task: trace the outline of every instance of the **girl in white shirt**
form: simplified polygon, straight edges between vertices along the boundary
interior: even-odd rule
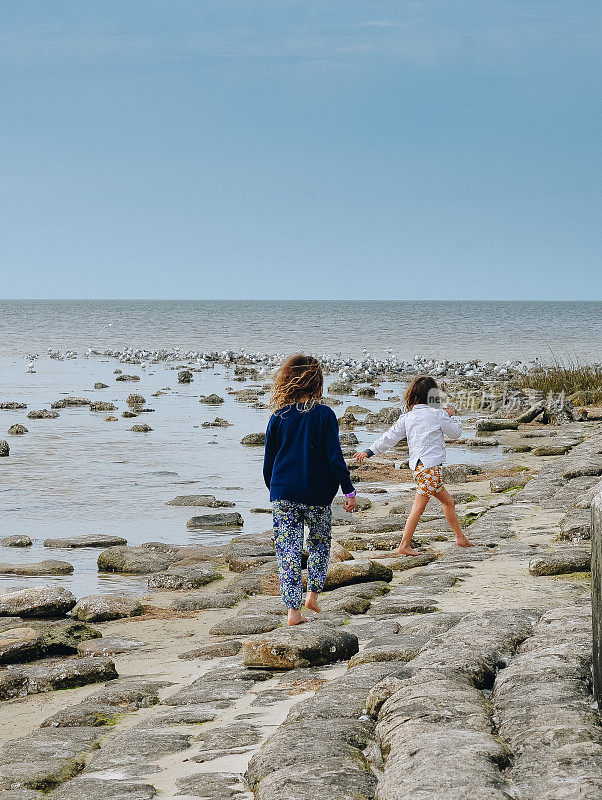
[[[442,483],[441,469],[445,459],[445,435],[452,439],[458,439],[462,432],[462,423],[455,415],[454,407],[440,408],[438,384],[431,376],[420,376],[415,379],[405,394],[405,399],[408,411],[368,449],[355,455],[356,460],[361,463],[365,459],[390,449],[405,437],[408,441],[409,451],[409,465],[413,472],[417,487],[413,506],[405,526],[402,540],[398,548],[399,553],[407,555],[420,555],[411,545],[413,534],[430,498],[434,497],[442,503],[446,519],[456,536],[457,544],[462,547],[474,547],[465,536],[459,524],[453,499]]]

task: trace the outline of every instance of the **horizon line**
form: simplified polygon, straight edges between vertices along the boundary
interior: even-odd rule
[[[265,303],[283,302],[292,303],[394,303],[531,303],[597,303],[602,302],[602,298],[590,299],[582,298],[558,299],[524,298],[520,299],[500,298],[447,299],[439,298],[410,298],[402,299],[380,298],[234,298],[176,298],[154,297],[75,297],[52,298],[42,297],[8,297],[0,298],[0,302],[205,302],[240,303],[244,302]]]

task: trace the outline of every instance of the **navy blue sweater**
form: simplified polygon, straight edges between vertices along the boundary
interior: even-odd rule
[[[342,454],[339,437],[338,422],[332,408],[318,403],[309,411],[302,412],[295,406],[288,406],[280,410],[270,418],[267,428],[263,473],[266,485],[270,490],[270,501],[287,500],[304,504],[325,506],[331,504],[340,486],[345,494],[352,493],[353,489],[348,469]]]

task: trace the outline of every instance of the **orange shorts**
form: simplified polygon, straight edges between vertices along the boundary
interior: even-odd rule
[[[417,485],[417,493],[427,496],[433,496],[443,489],[442,474],[442,469],[441,465],[426,468],[423,464],[418,464],[413,472],[414,479]]]

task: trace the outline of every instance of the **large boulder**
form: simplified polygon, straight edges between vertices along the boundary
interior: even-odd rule
[[[351,658],[359,649],[358,640],[356,636],[346,631],[327,626],[321,623],[308,623],[303,625],[279,628],[268,633],[248,638],[243,643],[243,662],[246,667],[276,669],[295,669],[322,665]]]
[[[79,620],[89,622],[95,621],[99,622],[141,615],[144,611],[144,607],[138,599],[116,595],[93,594],[80,599],[71,612],[71,616]]]
[[[204,529],[227,528],[237,527],[243,525],[243,519],[240,513],[236,512],[223,512],[214,514],[207,514],[191,517],[186,524],[189,529]]]
[[[49,538],[44,541],[44,546],[50,548],[84,548],[88,547],[95,548],[127,545],[127,540],[118,536],[99,534],[95,534],[60,538]]]
[[[18,616],[24,618],[46,618],[63,616],[75,606],[76,600],[71,592],[59,586],[52,585],[26,589],[13,590],[0,592],[0,616]]]

